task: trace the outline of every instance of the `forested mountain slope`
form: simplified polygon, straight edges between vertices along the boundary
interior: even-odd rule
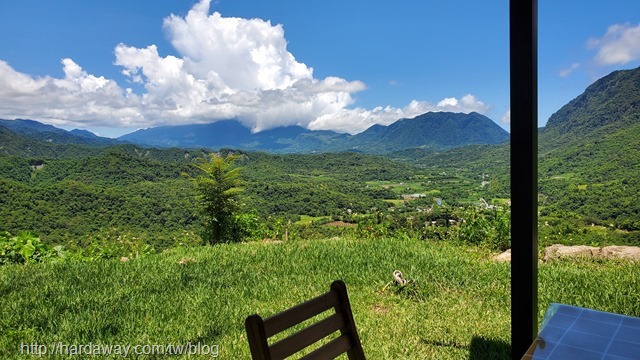
[[[586,88],[584,92],[564,106],[551,116],[546,125],[540,132],[540,143],[543,151],[566,147],[575,143],[591,141],[600,136],[627,129],[640,121],[640,68],[616,71],[598,80]]]
[[[616,71],[593,83],[580,95],[552,115],[546,126],[539,131],[539,187],[541,211],[542,215],[616,227],[625,230],[640,230],[640,68],[631,70]],[[466,172],[473,176],[487,174],[491,185],[498,187],[498,193],[508,193],[509,153],[509,143],[483,147],[471,146],[440,152],[415,150],[393,153],[394,157],[431,167],[439,167],[444,170]]]
[[[552,115],[547,124],[540,132],[540,162],[539,171],[542,212],[558,213],[574,211],[584,216],[586,221],[607,225],[611,224],[623,229],[640,230],[640,68],[629,70],[616,71],[594,82],[580,95]]]

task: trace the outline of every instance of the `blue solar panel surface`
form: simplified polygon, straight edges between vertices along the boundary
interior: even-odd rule
[[[558,359],[572,359],[587,360],[591,359],[604,360],[640,360],[640,318],[632,317],[561,304],[553,303],[546,312],[534,351],[527,354],[523,359],[549,360]]]

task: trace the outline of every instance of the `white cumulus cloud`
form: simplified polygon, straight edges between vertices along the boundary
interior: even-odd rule
[[[598,50],[594,61],[601,65],[623,65],[640,59],[640,24],[634,27],[627,23],[625,24],[615,24],[608,27],[607,31],[602,37],[589,39],[587,43],[587,47]]]
[[[374,124],[389,124],[398,119],[413,117],[429,111],[475,112],[487,113],[491,108],[472,95],[446,98],[436,104],[414,100],[404,107],[349,108],[355,104],[353,94],[365,90],[367,85],[357,80],[351,81],[338,77],[314,78],[312,68],[298,61],[288,50],[283,27],[265,20],[224,17],[218,12],[210,13],[210,0],[201,0],[183,17],[172,15],[164,19],[163,28],[168,39],[177,51],[176,55],[162,55],[162,50],[153,44],[140,48],[121,43],[114,48],[115,64],[130,83],[135,84],[138,91],[122,87],[114,80],[90,74],[71,59],[61,59],[65,78],[35,77],[17,71],[0,59],[0,118],[26,117],[61,125],[84,127],[141,127],[201,123],[236,118],[256,132],[279,126],[297,125],[314,129],[328,129],[356,134]]]
[[[291,86],[300,79],[312,79],[313,69],[296,61],[293,55],[287,51],[287,44],[282,26],[258,19],[226,18],[216,12],[208,16],[209,8],[208,1],[202,1],[183,18],[173,15],[165,19],[164,26],[172,44],[185,58],[185,70],[204,80],[212,75],[220,78],[231,88],[245,91],[275,89],[284,89]]]
[[[115,118],[119,119],[119,125],[125,125],[140,120],[138,111],[139,103],[135,98],[124,94],[122,90],[114,81],[88,74],[77,64],[70,59],[66,58],[61,61],[65,78],[53,78],[48,76],[40,78],[35,78],[17,71],[4,61],[0,61],[0,77],[4,80],[0,82],[0,116],[4,118],[14,118],[18,117],[40,119],[59,125],[69,125],[80,120],[82,126],[93,126],[103,124]]]
[[[509,108],[501,117],[501,123],[506,124],[510,124],[511,118],[511,113]]]
[[[582,65],[579,63],[573,63],[572,65],[567,68],[563,69],[560,72],[559,70],[558,76],[562,77],[566,77],[568,76],[580,67]]]

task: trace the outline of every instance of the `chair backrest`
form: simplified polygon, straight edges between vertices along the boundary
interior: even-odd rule
[[[319,296],[266,319],[262,319],[259,315],[251,315],[244,321],[253,360],[276,360],[288,357],[338,331],[340,332],[340,336],[330,341],[300,359],[332,359],[346,352],[350,360],[365,360],[364,355],[354,322],[345,284],[340,279],[331,284],[330,291]],[[335,313],[271,345],[267,344],[269,338],[330,309],[334,309]]]

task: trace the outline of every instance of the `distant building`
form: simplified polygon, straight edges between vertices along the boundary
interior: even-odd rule
[[[422,193],[416,193],[412,194],[403,194],[402,196],[403,200],[409,200],[421,198],[425,198],[426,196],[426,194]]]

